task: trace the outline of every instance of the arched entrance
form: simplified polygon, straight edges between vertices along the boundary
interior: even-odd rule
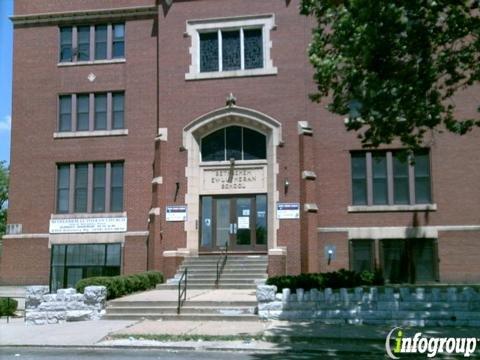
[[[186,171],[188,186],[186,200],[188,211],[185,227],[187,234],[187,249],[189,254],[194,256],[200,253],[217,251],[227,243],[232,251],[247,252],[265,252],[269,249],[276,248],[276,232],[278,225],[275,214],[275,204],[278,199],[276,180],[278,169],[276,150],[281,140],[281,127],[280,123],[264,114],[250,109],[234,106],[230,106],[209,113],[195,120],[184,128],[183,144],[188,152],[188,165]]]

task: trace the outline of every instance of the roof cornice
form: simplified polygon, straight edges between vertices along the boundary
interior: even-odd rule
[[[9,17],[15,26],[33,26],[72,23],[94,21],[113,20],[118,19],[127,20],[154,17],[158,11],[158,6],[142,6],[140,7],[131,7],[108,9],[88,10],[64,12],[47,13],[43,13],[23,15],[16,15]]]

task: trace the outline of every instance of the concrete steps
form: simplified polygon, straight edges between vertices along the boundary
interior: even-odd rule
[[[130,300],[124,299],[113,300],[108,303],[105,319],[120,320],[138,320],[143,319],[160,320],[233,321],[254,321],[258,320],[255,310],[257,305],[255,298],[249,301],[238,301],[252,298],[231,297],[235,291],[230,292],[229,290],[245,290],[249,293],[256,288],[256,283],[264,281],[267,277],[266,273],[268,260],[266,256],[234,256],[229,256],[220,279],[219,289],[228,289],[222,300],[222,295],[211,295],[212,301],[199,301],[192,298],[186,301],[181,310],[181,314],[177,316],[177,301],[171,301],[177,298],[177,291],[170,291],[178,289],[178,282],[185,268],[188,268],[187,293],[191,290],[214,290],[215,286],[217,263],[221,256],[205,256],[194,258],[188,258],[183,262],[174,278],[167,280],[166,284],[157,285],[157,292],[164,294],[170,293],[170,298],[163,300],[160,294],[155,299],[144,300],[136,295],[135,299]]]

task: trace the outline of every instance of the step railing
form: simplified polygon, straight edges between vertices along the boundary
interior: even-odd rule
[[[222,254],[220,258],[217,262],[216,267],[216,275],[215,288],[219,289],[219,284],[221,275],[225,266],[228,256],[228,242],[226,242],[225,245],[225,250]]]
[[[180,315],[181,311],[181,307],[182,307],[186,300],[187,293],[188,277],[188,268],[186,267],[183,272],[178,284],[178,298],[177,315]],[[182,288],[182,283],[184,283],[184,285]]]

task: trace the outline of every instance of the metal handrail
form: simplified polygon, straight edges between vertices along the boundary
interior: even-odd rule
[[[180,315],[181,309],[181,308],[186,300],[187,292],[187,287],[188,269],[187,266],[183,272],[178,284],[178,298],[177,315]],[[182,281],[184,282],[184,286],[182,290]]]
[[[217,262],[216,271],[216,277],[215,286],[218,290],[219,286],[220,278],[226,263],[228,256],[228,242],[226,242],[225,245],[225,251],[224,253]]]

